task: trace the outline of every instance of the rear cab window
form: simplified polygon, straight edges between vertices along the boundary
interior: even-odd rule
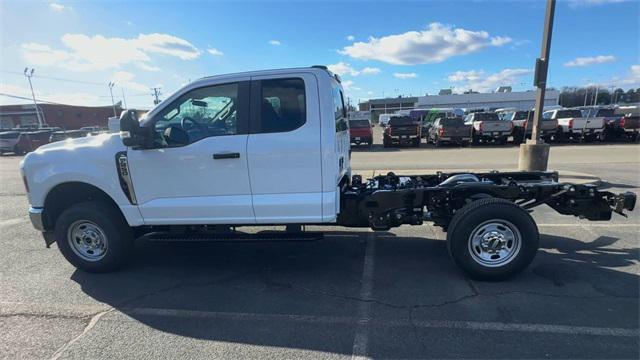
[[[348,126],[346,110],[344,104],[344,96],[342,91],[336,83],[332,90],[334,108],[335,122],[336,132],[340,132],[348,130]]]
[[[260,133],[288,132],[297,129],[306,123],[306,97],[304,80],[300,78],[286,78],[282,79],[261,80],[261,120]]]
[[[368,120],[349,120],[349,128],[369,128],[370,126],[370,124]]]

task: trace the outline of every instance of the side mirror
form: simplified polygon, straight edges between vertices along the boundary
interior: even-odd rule
[[[145,144],[145,138],[143,130],[140,126],[139,123],[136,111],[134,110],[126,110],[121,113],[120,120],[120,134],[122,141],[125,146],[139,146]]]

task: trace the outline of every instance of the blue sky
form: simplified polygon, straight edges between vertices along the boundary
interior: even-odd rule
[[[128,106],[152,107],[149,88],[159,85],[166,96],[188,81],[202,76],[259,69],[324,64],[341,74],[348,96],[354,101],[383,96],[433,94],[442,89],[490,91],[499,85],[510,85],[517,89],[531,89],[534,59],[539,55],[545,3],[540,1],[355,2],[260,2],[248,3],[220,2],[169,2],[147,1],[133,4],[101,1],[83,2],[58,1],[50,2],[2,1],[0,5],[0,93],[28,97],[28,83],[21,73],[26,66],[36,68],[33,80],[37,98],[49,101],[90,105],[110,104],[108,82],[115,81],[114,94],[117,102],[125,91]],[[551,54],[549,84],[556,87],[597,83],[605,86],[640,87],[640,2],[636,0],[558,0]],[[23,102],[0,95],[0,103]]]

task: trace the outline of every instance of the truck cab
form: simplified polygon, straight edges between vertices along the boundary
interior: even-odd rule
[[[69,199],[79,193],[94,192],[116,204],[129,226],[153,225],[326,223],[335,221],[339,211],[339,189],[350,177],[349,136],[343,91],[339,78],[323,68],[312,68],[264,71],[207,77],[188,84],[162,102],[138,121],[125,118],[134,115],[133,111],[124,113],[121,122],[130,126],[120,134],[106,134],[43,146],[23,160],[21,168],[28,186],[32,217],[43,231],[53,230],[61,210],[60,199]]]

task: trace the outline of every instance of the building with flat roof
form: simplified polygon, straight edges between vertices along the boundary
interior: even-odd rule
[[[373,99],[359,104],[359,111],[370,111],[371,115],[371,122],[377,123],[380,114],[394,113],[400,110],[406,110],[415,108],[418,100],[418,97],[394,97],[396,98]]]
[[[111,105],[107,106],[94,107],[57,104],[38,104],[38,111],[43,118],[43,122],[49,126],[58,127],[69,130],[90,126],[95,126],[106,127],[108,122],[108,118],[114,116],[114,110]],[[29,126],[38,125],[38,118],[33,104],[25,104],[21,105],[6,105],[0,106],[0,128],[6,129],[21,126]],[[122,110],[119,102],[115,107],[116,114],[119,116]]]
[[[502,108],[514,108],[518,110],[523,110],[532,109],[535,104],[536,91],[527,91],[523,92],[506,92],[478,93],[422,96],[417,99],[417,108],[460,108],[472,110],[475,109],[483,109],[488,110]],[[557,105],[559,97],[559,91],[555,90],[547,90],[545,94],[544,106]]]

